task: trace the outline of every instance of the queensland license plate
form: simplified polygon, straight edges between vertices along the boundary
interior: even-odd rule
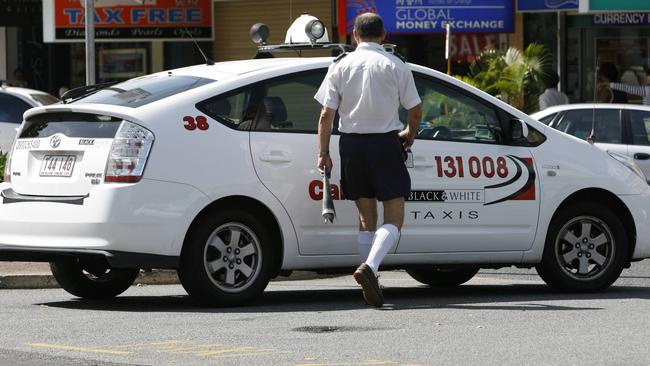
[[[45,155],[42,164],[40,168],[39,175],[43,177],[51,176],[54,177],[70,177],[72,174],[76,160],[76,156],[72,155]]]

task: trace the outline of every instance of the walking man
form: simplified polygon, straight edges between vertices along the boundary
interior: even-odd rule
[[[398,241],[404,218],[404,202],[410,191],[410,178],[404,162],[404,147],[412,146],[421,118],[421,103],[411,71],[405,63],[394,55],[385,51],[381,45],[386,35],[381,17],[371,12],[358,16],[355,20],[353,35],[358,45],[355,51],[335,60],[315,97],[323,107],[320,114],[318,131],[319,137],[318,169],[330,173],[333,165],[329,152],[329,146],[334,116],[338,109],[340,118],[339,129],[340,133],[339,148],[341,160],[341,187],[347,199],[354,200],[359,212],[358,248],[362,263],[354,273],[355,280],[362,286],[364,299],[370,305],[377,307],[383,306],[383,297],[377,278],[379,267],[384,257]],[[383,202],[384,224],[377,229],[377,201]],[[408,122],[406,129],[399,119],[398,110],[401,104],[408,112]]]

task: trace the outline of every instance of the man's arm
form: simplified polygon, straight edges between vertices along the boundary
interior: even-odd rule
[[[619,83],[612,82],[608,84],[611,89],[621,91],[630,94],[641,96],[650,96],[650,86],[638,86]]]
[[[408,110],[407,125],[405,129],[399,133],[399,137],[403,140],[406,147],[413,145],[422,117],[422,113],[421,102],[414,107]]]
[[[330,175],[333,164],[329,152],[329,148],[334,116],[335,116],[336,110],[327,107],[323,107],[320,113],[318,125],[319,150],[318,153],[318,168],[322,173],[326,167],[329,173]]]

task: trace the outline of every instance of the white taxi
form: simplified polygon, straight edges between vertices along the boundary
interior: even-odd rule
[[[139,268],[176,268],[183,286],[191,296],[203,303],[218,306],[244,304],[262,293],[271,277],[293,270],[352,269],[358,266],[356,208],[338,187],[337,131],[333,135],[331,147],[335,168],[331,181],[337,216],[333,224],[325,223],[321,215],[323,185],[316,165],[318,104],[313,97],[334,58],[326,57],[308,58],[265,58],[201,65],[144,76],[71,97],[63,104],[27,111],[7,165],[0,207],[0,260],[50,261],[55,278],[71,294],[85,298],[108,298],[120,294],[132,284]],[[384,261],[384,269],[406,269],[417,281],[434,286],[458,285],[470,279],[479,269],[507,266],[536,267],[543,280],[556,289],[572,291],[594,291],[608,288],[631,262],[650,257],[650,188],[635,163],[625,156],[607,152],[546,126],[514,108],[455,79],[422,66],[410,64],[423,103],[424,127],[406,163],[413,182],[401,238]],[[262,54],[300,47],[295,44],[259,47]],[[320,44],[310,37],[307,47],[331,48],[329,44]]]

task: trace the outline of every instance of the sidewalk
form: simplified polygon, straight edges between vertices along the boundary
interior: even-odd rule
[[[58,284],[54,279],[51,273],[49,263],[37,262],[0,262],[0,289],[30,289],[59,288]],[[175,270],[154,270],[150,272],[142,271],[133,285],[151,285],[180,284]],[[272,281],[295,280],[303,280],[323,277],[314,272],[302,271],[295,271],[289,277],[279,276]]]

